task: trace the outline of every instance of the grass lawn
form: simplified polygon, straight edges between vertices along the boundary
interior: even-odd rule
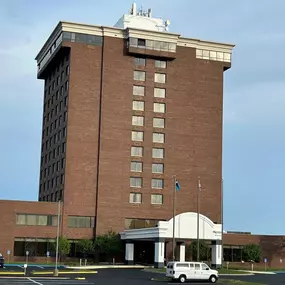
[[[236,285],[265,285],[267,284],[261,283],[251,282],[238,280],[224,279],[219,279],[218,284],[221,283],[219,284],[233,285],[231,284]]]

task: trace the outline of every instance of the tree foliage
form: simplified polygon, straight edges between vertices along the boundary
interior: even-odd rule
[[[243,260],[248,262],[252,261],[256,262],[260,262],[261,258],[261,249],[260,245],[251,243],[244,246],[242,250],[242,254]]]
[[[80,253],[82,253],[84,256],[94,253],[94,245],[92,241],[93,240],[83,239],[81,240],[79,240],[77,244],[77,247]]]
[[[59,237],[58,244],[58,252],[60,257],[64,257],[68,255],[70,252],[71,247],[70,243],[68,239],[64,237]],[[55,256],[56,254],[56,241],[51,243],[50,242],[50,247]]]
[[[202,241],[199,241],[199,256],[201,261],[207,261],[210,259],[211,253],[211,249],[209,245],[204,241],[200,240]],[[197,241],[192,241],[190,245],[190,252],[193,260],[197,260]]]
[[[106,234],[96,237],[96,239],[94,245],[95,250],[99,255],[103,256],[107,259],[109,259],[119,254],[123,251],[123,244],[118,234],[112,231],[108,231]]]

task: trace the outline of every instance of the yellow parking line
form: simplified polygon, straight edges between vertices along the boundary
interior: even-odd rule
[[[96,274],[99,272],[97,271],[60,271],[57,273],[62,274]],[[54,274],[54,272],[50,271],[43,272],[45,271],[35,272],[35,271],[31,273],[34,275],[47,275]]]
[[[25,275],[24,272],[0,272],[0,275]]]

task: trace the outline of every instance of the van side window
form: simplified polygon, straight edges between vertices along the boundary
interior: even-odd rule
[[[200,270],[200,264],[195,264],[195,270]]]
[[[192,263],[190,263],[190,268],[193,268],[194,270],[194,264]]]
[[[187,263],[178,263],[177,262],[176,267],[189,267],[189,264]]]

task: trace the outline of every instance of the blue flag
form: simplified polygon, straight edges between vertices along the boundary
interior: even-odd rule
[[[180,189],[180,185],[178,181],[177,179],[175,183],[176,191],[179,191]]]

